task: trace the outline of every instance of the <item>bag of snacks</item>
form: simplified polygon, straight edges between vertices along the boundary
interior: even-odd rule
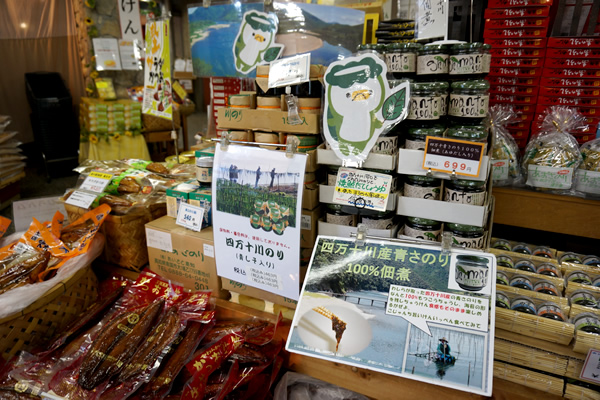
[[[490,108],[490,122],[492,134],[494,135],[494,144],[492,154],[492,177],[494,186],[509,186],[513,184],[518,184],[522,179],[520,168],[520,153],[516,142],[505,126],[518,121],[516,113],[511,105],[503,104],[496,104]]]
[[[600,138],[586,142],[582,145],[580,150],[583,161],[575,173],[575,182],[574,187],[576,195],[581,195],[585,197],[596,198],[600,197]]]
[[[542,131],[531,139],[526,148],[522,163],[522,172],[526,179],[526,185],[530,186],[539,190],[550,190],[559,193],[566,193],[572,188],[574,172],[583,161],[576,139],[569,132],[583,127],[586,123],[585,118],[575,109],[562,106],[553,106],[546,110],[546,115],[541,125]]]

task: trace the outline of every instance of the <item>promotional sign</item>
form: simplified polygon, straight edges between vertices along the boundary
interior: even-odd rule
[[[393,179],[391,175],[382,174],[370,171],[345,168],[339,168],[336,180],[333,202],[336,204],[349,205],[372,210],[385,211]]]
[[[416,19],[418,31],[417,35],[418,39],[436,38],[440,37],[447,38],[448,24],[448,0],[419,0],[417,3],[418,7]]]
[[[426,138],[425,153],[423,161],[423,169],[430,169],[434,171],[444,172],[473,177],[478,177],[484,152],[485,143],[478,143],[467,141],[442,138],[437,138],[429,136]]]
[[[146,52],[144,88],[144,95],[142,111],[144,113],[171,120],[173,109],[172,103],[171,76],[169,33],[169,20],[149,21],[146,26]]]
[[[580,374],[580,378],[590,381],[600,385],[600,350],[590,349],[586,358],[584,365]]]
[[[254,71],[258,64],[267,63],[273,61],[279,57],[283,50],[284,45],[275,43],[275,38],[278,27],[277,17],[273,14],[253,10],[245,13],[232,49],[234,56],[236,70],[244,74]]]
[[[92,171],[85,179],[81,185],[80,189],[94,192],[98,193],[102,193],[106,187],[110,182],[113,176],[112,174],[104,173],[96,171]]]
[[[286,350],[331,361],[488,396],[492,394],[496,258],[491,254],[466,250],[453,250],[445,256],[438,246],[367,240],[360,245],[353,239],[318,236],[287,342]]]
[[[111,70],[122,70],[119,53],[119,48],[117,39],[105,38],[93,38],[92,40],[96,64],[96,68],[98,71]]]
[[[121,34],[121,38],[126,40],[137,41],[140,43],[143,41],[140,14],[139,0],[118,0],[118,5]]]
[[[387,67],[384,61],[372,54],[362,54],[332,63],[328,68],[324,77],[326,97],[323,122],[323,132],[328,143],[339,158],[358,165],[364,161],[380,135],[407,117],[410,94],[409,82],[403,82],[391,89],[386,77]]]
[[[301,212],[303,184],[306,161],[306,154],[298,154],[288,157],[285,152],[243,146],[231,145],[225,151],[217,144],[213,170],[213,227],[217,272],[219,276],[296,300],[299,294],[300,283],[299,278]]]

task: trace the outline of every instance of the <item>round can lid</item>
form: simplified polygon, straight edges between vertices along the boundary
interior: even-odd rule
[[[196,166],[201,167],[212,167],[214,162],[214,157],[198,157],[200,158],[196,158]]]
[[[461,224],[452,223],[448,223],[448,228],[453,231],[461,232],[466,233],[483,233],[484,229],[481,227],[474,226]]]
[[[455,44],[451,46],[452,51],[471,50],[478,50],[482,48],[483,44],[479,42],[476,42],[472,43],[463,43]]]
[[[478,80],[458,81],[451,84],[452,89],[477,90],[490,90],[490,83],[486,80],[480,79]]]
[[[420,50],[423,46],[422,44],[416,43],[412,43],[408,42],[410,43],[393,43],[386,45],[386,49],[389,51],[400,50]]]
[[[414,217],[407,217],[407,220],[412,223],[419,225],[427,225],[431,226],[432,225],[437,225],[441,223],[438,221],[428,219],[424,218]]]

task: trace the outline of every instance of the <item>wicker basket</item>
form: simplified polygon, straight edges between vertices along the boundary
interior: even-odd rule
[[[166,203],[152,205],[147,212],[139,213],[132,213],[127,215],[121,216],[110,215],[106,217],[100,229],[106,238],[104,250],[99,258],[105,261],[138,272],[148,263],[148,254],[146,242],[145,227],[146,223],[166,215]],[[69,220],[73,222],[88,210],[67,204],[64,205],[67,212]]]
[[[58,283],[40,298],[20,312],[0,320],[0,346],[1,356],[7,361],[21,350],[27,351],[40,346],[44,346],[53,336],[63,330],[97,299],[97,279],[89,265],[81,269],[68,279]]]
[[[172,117],[173,117],[173,121],[166,119],[147,114],[142,114],[142,120],[143,126],[146,132],[159,131],[169,131],[173,130],[173,124],[175,129],[180,129],[180,114],[178,110],[174,109]]]

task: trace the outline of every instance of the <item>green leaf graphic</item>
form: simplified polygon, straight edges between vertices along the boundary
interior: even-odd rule
[[[283,50],[283,46],[276,46],[278,45],[271,47],[265,52],[264,57],[264,61],[269,62],[276,60],[279,56],[280,52]]]
[[[382,113],[385,120],[395,120],[401,116],[405,108],[405,94],[406,90],[403,88],[386,99],[383,105]]]
[[[451,57],[451,61],[457,63],[459,63],[459,60],[455,57]]]
[[[434,59],[440,62],[444,62],[445,61],[443,57],[439,56],[435,56]]]

